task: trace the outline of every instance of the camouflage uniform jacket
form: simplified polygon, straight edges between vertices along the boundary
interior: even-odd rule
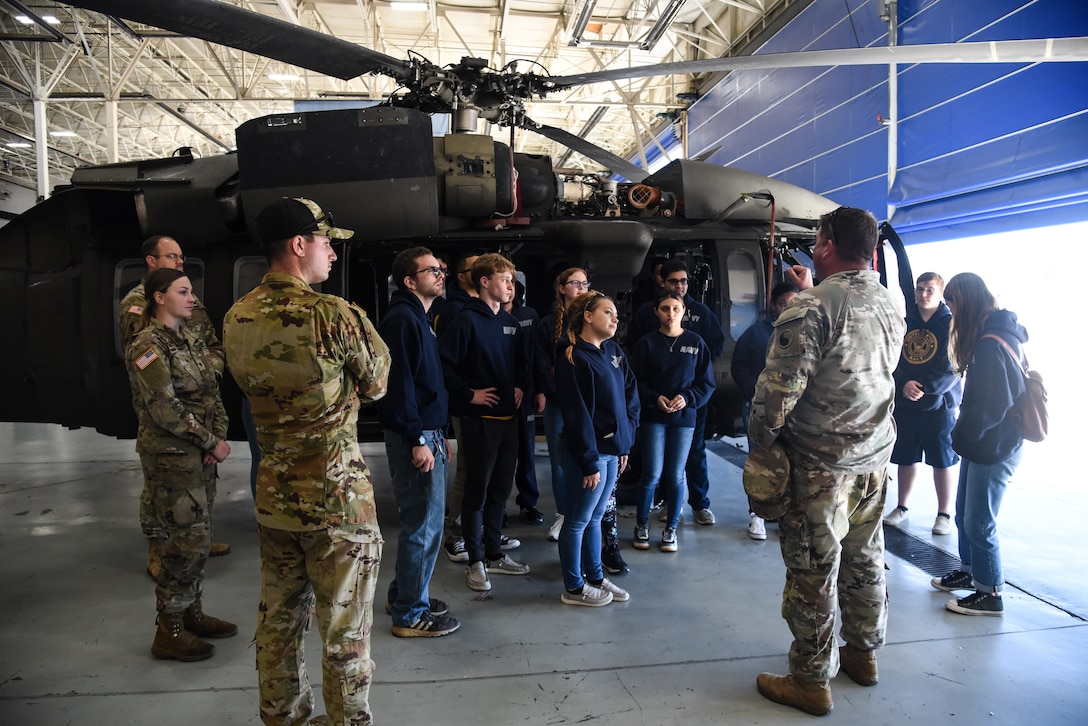
[[[877,271],[844,271],[829,276],[817,286],[800,293],[776,321],[768,350],[767,365],[757,382],[749,433],[756,446],[766,446],[779,437],[801,464],[848,474],[868,473],[886,464],[897,436],[892,416],[894,392],[893,372],[897,364],[905,329],[903,303],[879,283]]]
[[[267,273],[261,284],[234,304],[224,319],[224,338],[229,370],[250,402],[262,456],[258,472],[255,504],[257,521],[264,526],[291,531],[321,530],[331,526],[363,525],[355,533],[380,541],[372,488],[357,440],[357,419],[361,401],[375,401],[385,395],[390,362],[389,351],[363,310],[335,295],[317,293],[299,278],[283,273]]]
[[[225,357],[222,345],[206,308],[194,294],[194,306],[191,318],[183,324],[194,332],[197,337],[201,338],[212,355],[212,364],[218,377],[221,379],[224,372]],[[118,314],[118,325],[121,333],[122,347],[127,350],[129,343],[136,335],[142,323],[142,313],[148,302],[142,281],[134,287],[120,302]]]
[[[126,360],[139,424],[136,449],[140,453],[174,453],[199,454],[213,449],[219,440],[225,440],[227,432],[227,418],[219,393],[218,379],[213,366],[214,357],[201,339],[183,325],[179,334],[153,319],[132,341],[127,350]]]

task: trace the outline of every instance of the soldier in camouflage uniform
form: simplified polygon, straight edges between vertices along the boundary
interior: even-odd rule
[[[256,219],[256,233],[269,259],[269,271],[260,284],[231,307],[224,320],[224,339],[230,371],[250,402],[261,452],[255,502],[262,571],[262,589],[255,640],[262,722],[284,726],[306,723],[314,709],[314,697],[307,677],[303,646],[315,608],[323,644],[323,694],[328,724],[372,724],[368,696],[374,666],[370,652],[373,607],[382,547],[369,473],[357,443],[357,418],[361,402],[375,401],[385,394],[390,360],[388,350],[363,310],[336,296],[316,292],[309,286],[327,279],[336,258],[329,238],[346,239],[354,232],[334,227],[332,219],[310,200],[281,198],[264,209]]]
[[[145,476],[144,498],[148,503],[149,515],[163,531],[160,549],[161,567],[156,578],[157,630],[151,653],[156,657],[193,661],[212,656],[214,648],[199,637],[225,638],[237,633],[236,625],[203,614],[201,602],[203,573],[210,546],[210,511],[215,489],[216,465],[227,457],[231,448],[226,441],[227,419],[221,400],[213,353],[182,321],[191,317],[194,301],[189,278],[177,269],[161,268],[150,273],[145,281],[151,294],[142,313],[144,325],[128,347],[126,359],[139,424],[137,446]]]
[[[146,239],[141,247],[148,273],[163,268],[183,271],[185,257],[178,242],[167,235],[155,235]],[[183,322],[205,345],[212,354],[212,362],[218,381],[222,379],[225,363],[223,349],[206,309],[194,294],[194,305],[191,318]],[[148,303],[142,280],[122,300],[118,309],[118,322],[123,349],[127,350],[129,344],[143,325],[142,314]],[[166,536],[164,526],[152,516],[152,506],[145,496],[140,499],[140,519],[142,531],[149,542],[148,573],[153,579],[157,578],[160,565],[159,546]],[[230,545],[213,543],[209,556],[229,555]]]
[[[875,650],[883,645],[887,613],[882,516],[886,493],[886,468],[896,436],[892,413],[895,370],[905,326],[903,303],[880,285],[878,273],[869,269],[877,239],[876,221],[867,211],[843,207],[821,218],[812,259],[821,284],[813,288],[807,267],[795,266],[786,275],[802,291],[776,321],[768,351],[767,366],[757,381],[749,432],[754,447],[767,447],[777,440],[785,446],[791,465],[791,504],[779,521],[780,545],[787,573],[782,612],[795,638],[789,653],[790,676],[760,674],[756,685],[766,698],[821,716],[833,707],[829,682],[841,666],[856,683],[869,686],[877,682]],[[844,647],[836,650],[834,628],[836,601],[841,611]]]

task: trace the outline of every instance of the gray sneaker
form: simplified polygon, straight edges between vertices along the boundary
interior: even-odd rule
[[[694,517],[697,524],[707,526],[714,525],[716,521],[715,516],[709,508],[695,510]]]
[[[649,549],[649,524],[635,526],[633,543],[633,548],[644,550]]]
[[[666,528],[662,534],[661,549],[664,552],[676,552],[678,549],[676,530],[672,528]]]
[[[480,592],[487,592],[492,588],[483,562],[475,562],[466,567],[466,578],[468,587],[473,590]]]
[[[626,602],[630,600],[630,596],[629,592],[619,587],[605,577],[600,585],[600,589],[607,591],[611,593],[613,602]]]
[[[502,559],[494,560],[488,560],[485,564],[486,572],[490,574],[525,575],[530,574],[530,567],[526,564],[518,562],[512,559],[507,555],[503,555]]]
[[[604,589],[592,586],[588,582],[583,584],[582,593],[571,593],[565,589],[561,597],[561,602],[570,605],[577,605],[591,607],[601,607],[610,604],[613,600],[613,593]]]

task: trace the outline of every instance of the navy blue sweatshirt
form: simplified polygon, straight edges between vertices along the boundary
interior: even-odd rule
[[[454,318],[459,314],[466,304],[475,298],[457,286],[451,288],[447,288],[444,300],[432,313],[434,328],[440,337]]]
[[[391,429],[406,439],[416,442],[423,431],[443,429],[447,421],[447,395],[436,336],[429,324],[428,317],[420,300],[411,292],[396,290],[391,298],[389,308],[378,325],[378,331],[390,350],[391,362],[386,395],[379,403],[379,420],[383,428]]]
[[[775,316],[768,316],[751,325],[737,341],[731,360],[730,372],[744,401],[751,401],[754,396],[755,388],[759,375],[766,366],[767,349],[774,327]]]
[[[518,321],[520,328],[518,337],[524,359],[529,367],[531,375],[531,385],[529,389],[524,389],[523,407],[529,405],[532,394],[543,391],[546,384],[545,373],[536,360],[536,329],[540,323],[539,314],[531,307],[515,303],[510,314]]]
[[[557,340],[555,336],[555,330],[557,314],[551,313],[542,319],[534,327],[535,349],[535,363],[541,385],[540,389],[549,400],[557,396],[554,374],[554,369],[557,358],[569,344],[566,324]]]
[[[712,361],[717,360],[724,351],[725,335],[720,322],[710,309],[702,303],[697,301],[690,294],[683,297],[686,309],[681,324],[684,329],[690,330],[700,336],[707,345]],[[660,328],[660,323],[655,311],[656,301],[644,304],[637,310],[630,323],[626,339],[629,346],[635,344],[645,335]]]
[[[952,432],[952,448],[968,461],[986,465],[992,465],[1007,459],[1021,443],[1018,418],[1013,409],[1014,403],[1025,391],[1022,369],[998,341],[983,337],[976,344],[973,360],[968,367],[959,417]],[[1005,310],[997,310],[990,314],[983,326],[983,335],[990,333],[999,335],[1017,352],[1019,359],[1023,359],[1022,344],[1028,340],[1027,330],[1018,323],[1015,313]]]
[[[564,442],[577,462],[583,477],[599,473],[597,462],[601,455],[628,455],[633,443],[640,411],[634,374],[620,347],[612,340],[605,340],[599,349],[578,337],[574,345],[572,366],[564,354],[556,359],[555,376],[564,426]]]
[[[513,417],[516,413],[514,387],[521,388],[523,392],[531,389],[530,375],[519,336],[520,326],[514,317],[500,309],[496,315],[486,303],[474,297],[462,309],[439,336],[439,346],[451,414],[455,416],[498,417]],[[495,387],[500,400],[492,407],[471,404],[472,390]]]
[[[669,427],[694,427],[696,423],[696,410],[709,402],[715,388],[710,355],[704,342],[698,335],[690,331],[683,331],[676,339],[669,339],[658,330],[643,336],[635,345],[631,360],[632,368],[637,379],[641,406],[641,423],[663,424]],[[687,405],[675,413],[665,413],[657,404],[658,396],[672,398],[678,394],[683,394]]]
[[[923,320],[914,304],[906,316],[907,331],[905,335],[900,360],[894,373],[895,387],[895,412],[919,412],[955,409],[959,404],[962,394],[962,382],[952,369],[948,354],[949,330],[953,314],[942,301],[928,321]],[[903,397],[903,386],[910,380],[918,381],[925,393],[919,401],[912,401]]]

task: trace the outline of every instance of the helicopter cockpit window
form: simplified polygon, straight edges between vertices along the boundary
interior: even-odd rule
[[[239,258],[234,264],[233,277],[233,300],[237,300],[260,284],[269,267],[267,260],[263,255],[252,255]]]
[[[745,330],[758,320],[760,313],[759,277],[755,260],[749,252],[741,250],[730,252],[727,258],[726,267],[728,274],[728,288],[730,300],[729,333],[733,340],[738,340]]]
[[[124,357],[123,343],[120,338],[120,331],[115,323],[118,319],[120,302],[132,288],[139,284],[147,272],[145,261],[141,258],[127,258],[118,262],[115,268],[113,290],[113,311],[115,347],[115,352],[123,361]],[[204,274],[205,270],[203,261],[188,255],[185,259],[185,272],[192,282],[194,294],[199,298],[203,298],[204,290]]]

